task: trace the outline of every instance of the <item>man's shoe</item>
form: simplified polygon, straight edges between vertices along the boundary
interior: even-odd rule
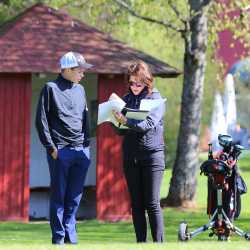
[[[70,241],[69,237],[65,236],[64,241],[65,244],[76,244],[79,242],[75,241]]]
[[[60,240],[52,240],[52,244],[59,245],[63,245],[64,244],[64,240],[62,239]]]

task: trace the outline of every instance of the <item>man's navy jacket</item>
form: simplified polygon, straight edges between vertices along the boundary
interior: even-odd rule
[[[56,148],[62,148],[66,146],[89,146],[89,129],[87,115],[87,105],[85,92],[83,86],[65,79],[60,74],[57,79],[54,81],[46,83],[41,92],[37,108],[36,119],[36,127],[41,141],[49,153],[51,152]]]

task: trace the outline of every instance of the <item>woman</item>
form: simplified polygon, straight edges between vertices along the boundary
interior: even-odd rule
[[[138,120],[128,119],[120,112],[113,111],[113,115],[118,122],[128,128],[121,131],[124,136],[123,145],[123,149],[124,171],[130,195],[132,208],[132,216],[137,242],[147,242],[147,227],[145,211],[147,211],[151,230],[152,237],[154,242],[163,242],[164,236],[164,231],[163,218],[160,206],[160,187],[165,167],[164,152],[163,125],[164,104],[149,113],[145,120]],[[157,99],[162,98],[160,94],[153,86],[153,76],[147,64],[142,61],[137,61],[128,66],[128,80],[129,86],[128,93],[122,98],[126,103],[126,108],[139,109],[140,103],[142,99]]]

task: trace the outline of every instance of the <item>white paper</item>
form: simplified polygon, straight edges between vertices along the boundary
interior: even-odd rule
[[[158,107],[163,104],[166,100],[167,99],[142,99],[140,105],[140,110],[145,110],[150,111]]]
[[[123,108],[124,108],[126,103],[118,96],[114,93],[108,98],[110,99],[106,102],[99,104],[98,111],[98,121],[97,123],[98,125],[104,122],[108,121],[114,123],[114,121],[116,121],[112,113],[112,110],[116,110],[117,112],[121,112]]]
[[[118,127],[119,125],[114,116],[112,113],[112,109],[118,112],[120,112],[124,109],[126,104],[119,96],[114,93],[112,93],[108,101],[103,103],[99,104],[98,111],[98,121],[97,123],[98,125],[104,122],[110,122],[114,124],[114,125]],[[145,120],[149,112],[154,109],[163,104],[166,100],[167,99],[156,99],[152,100],[148,99],[142,99],[140,105],[140,109],[127,109],[126,115],[125,113],[126,118],[138,120]],[[121,125],[120,128],[128,128],[126,127]]]

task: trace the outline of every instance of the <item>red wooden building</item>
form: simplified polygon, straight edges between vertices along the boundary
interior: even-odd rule
[[[218,33],[218,42],[217,57],[222,61],[225,66],[225,75],[231,69],[234,64],[241,60],[243,60],[249,57],[250,55],[250,42],[246,40],[245,40],[244,36],[240,38],[236,39],[234,37],[234,33],[230,30],[226,29]],[[240,12],[239,10],[236,10],[226,14],[229,15],[232,20],[234,20],[234,18],[240,18]],[[250,15],[250,6],[248,6],[244,11]],[[228,1],[225,1],[226,6]]]
[[[92,119],[92,134],[96,141],[96,148],[92,149],[95,156],[93,169],[96,169],[96,214],[99,220],[115,220],[126,219],[130,214],[130,206],[128,200],[127,191],[122,172],[121,161],[121,147],[120,139],[112,130],[108,124],[104,124],[96,128],[97,105],[107,99],[112,92],[122,95],[125,89],[126,68],[129,61],[139,58],[149,63],[155,76],[166,77],[176,77],[180,73],[176,69],[163,62],[137,50],[132,49],[125,44],[113,39],[108,35],[73,18],[66,13],[51,8],[41,4],[37,4],[30,8],[20,15],[0,27],[0,122],[0,220],[20,220],[27,221],[30,214],[30,191],[32,187],[41,189],[50,185],[47,174],[42,173],[47,167],[42,165],[46,163],[44,153],[36,134],[33,120],[39,92],[43,84],[49,79],[54,79],[55,75],[59,71],[58,61],[61,56],[68,51],[77,51],[83,54],[88,62],[96,66],[85,76],[88,82],[85,86],[89,101],[89,106]]]

